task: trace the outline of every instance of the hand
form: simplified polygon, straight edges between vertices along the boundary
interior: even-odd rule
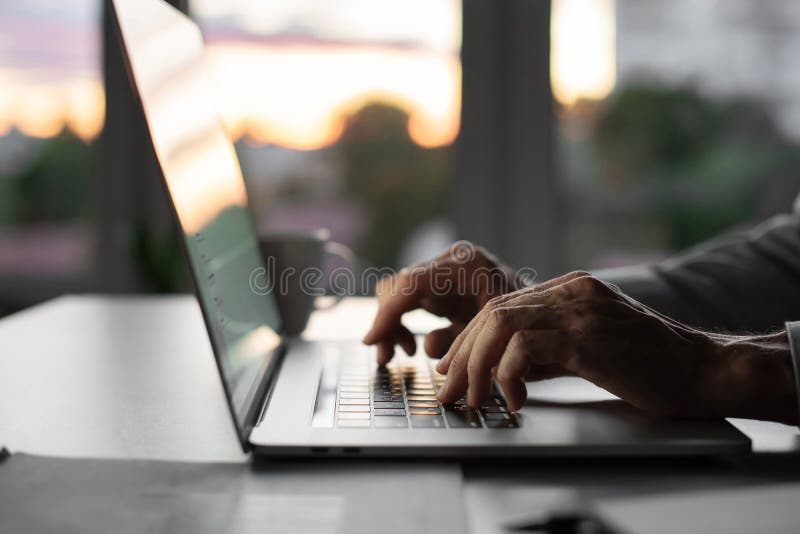
[[[383,366],[393,357],[395,345],[400,345],[407,354],[416,353],[416,344],[414,336],[401,322],[402,315],[419,307],[451,321],[451,326],[428,333],[425,339],[425,350],[430,356],[441,357],[465,326],[491,298],[504,294],[515,289],[514,275],[511,270],[485,250],[470,243],[462,241],[456,243],[433,261],[403,269],[396,275],[382,279],[377,286],[378,311],[371,328],[362,341],[368,345],[378,345],[378,363]]]
[[[539,285],[492,299],[458,336],[436,369],[448,377],[438,395],[441,402],[453,402],[466,393],[469,405],[476,406],[488,401],[494,375],[512,410],[520,409],[527,397],[525,381],[564,375],[576,375],[585,378],[638,407],[658,414],[703,417],[735,416],[756,417],[775,420],[797,420],[797,406],[794,402],[791,364],[786,336],[747,337],[725,336],[703,332],[679,323],[652,310],[585,272],[575,272]]]

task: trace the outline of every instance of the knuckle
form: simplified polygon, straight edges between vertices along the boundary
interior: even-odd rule
[[[591,277],[591,275],[589,272],[582,270],[577,270],[570,273],[569,276],[574,279],[578,278]]]
[[[489,326],[496,330],[506,328],[508,327],[511,321],[511,309],[504,307],[498,307],[493,309],[489,317]]]
[[[468,376],[473,376],[477,373],[480,373],[482,369],[479,361],[475,358],[470,358],[467,363],[467,370]]]
[[[452,345],[459,346],[463,342],[467,335],[467,329],[464,329],[458,334],[452,344]]]
[[[522,352],[527,350],[528,340],[528,334],[524,331],[517,331],[511,338],[508,345],[508,352],[511,353]]]
[[[452,360],[451,367],[459,368],[463,366],[465,359],[469,356],[461,349],[459,349],[454,356]]]
[[[496,309],[500,307],[504,300],[502,296],[497,296],[492,298],[487,302],[485,306],[487,310],[491,311]]]
[[[597,293],[603,285],[599,280],[587,273],[586,275],[577,278],[573,280],[572,284],[581,294],[592,295]]]

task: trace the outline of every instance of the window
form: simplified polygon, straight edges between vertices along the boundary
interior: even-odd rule
[[[452,145],[459,130],[461,68],[459,59],[461,19],[459,0],[370,1],[344,0],[229,2],[218,0],[192,0],[189,11],[200,24],[208,46],[208,60],[224,120],[234,138],[260,231],[330,228],[333,238],[353,248],[366,265],[392,267],[431,256],[451,240],[453,232],[446,210],[451,170]]]
[[[100,2],[96,0],[78,0],[67,2],[52,0],[0,2],[0,279],[27,276],[57,277],[85,274],[91,263],[93,234],[90,215],[92,211],[90,184],[92,173],[91,145],[101,130],[104,118],[102,78],[100,68]]]
[[[796,49],[799,45],[800,10],[792,0],[725,2],[710,1],[555,0],[553,10],[552,84],[557,101],[561,178],[571,207],[566,223],[567,267],[604,267],[656,260],[732,228],[788,210],[798,189],[796,146],[800,137],[800,81],[795,72]]]

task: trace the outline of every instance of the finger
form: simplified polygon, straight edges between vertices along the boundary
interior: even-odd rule
[[[425,336],[425,352],[430,356],[436,358],[440,358],[445,354],[459,334],[464,328],[464,324],[453,323],[447,327],[435,330]]]
[[[443,374],[447,373],[452,360],[458,352],[468,336],[471,334],[475,326],[483,320],[483,311],[474,316],[463,330],[458,334],[445,355],[437,364],[436,367],[437,372]]]
[[[394,354],[394,343],[391,339],[390,341],[381,341],[377,343],[377,357],[378,365],[382,367],[386,365],[392,358]]]
[[[414,334],[404,326],[401,324],[395,333],[396,342],[404,351],[407,355],[411,356],[416,353],[416,340]]]
[[[521,409],[527,399],[527,386],[523,378],[505,380],[502,386],[498,384],[506,400],[507,405],[510,411],[515,412]]]
[[[477,333],[473,331],[477,328],[481,329],[489,311],[495,308],[506,306],[553,303],[572,299],[575,295],[574,291],[568,288],[566,284],[576,279],[589,276],[588,272],[580,271],[575,271],[547,281],[532,288],[527,288],[492,299],[479,314],[474,317],[453,343],[445,356],[437,363],[436,370],[443,374],[448,372],[452,361],[456,354],[461,350],[470,353]]]
[[[489,317],[497,310],[495,303],[503,299],[493,300],[466,326],[443,359],[438,363],[436,368],[439,373],[446,374],[446,379],[438,394],[440,402],[449,402],[457,400],[466,390],[468,382],[468,376],[467,367],[472,347],[476,338],[484,328]]]
[[[375,344],[391,333],[399,325],[402,314],[420,307],[423,299],[433,296],[440,296],[433,286],[439,277],[438,273],[451,274],[452,269],[440,262],[434,261],[429,263],[417,265],[403,269],[395,276],[383,278],[376,289],[376,295],[380,303],[378,311],[370,329],[361,341],[368,345]]]
[[[364,337],[362,342],[368,345],[376,344],[385,338],[396,329],[403,314],[417,308],[425,290],[425,283],[420,283],[425,277],[426,267],[414,267],[401,270],[397,275],[382,279],[376,289],[376,295],[380,304],[371,328]]]
[[[523,379],[528,373],[531,363],[527,337],[532,336],[532,332],[528,330],[522,330],[515,333],[511,338],[502,356],[495,375],[498,385],[502,389],[508,405],[512,411],[518,410],[523,404],[527,397],[527,390]]]
[[[562,309],[548,305],[534,305],[511,308],[498,308],[489,315],[484,326],[476,337],[469,356],[461,359],[461,362],[467,361],[467,384],[456,382],[453,387],[459,388],[468,386],[467,402],[472,406],[478,406],[491,396],[491,369],[497,366],[512,337],[517,331],[525,329],[561,329],[567,326],[568,317]]]
[[[496,374],[496,379],[499,385],[506,395],[506,399],[512,410],[517,410],[523,405],[527,397],[527,391],[523,383],[533,374],[532,370],[538,369],[540,373],[546,368],[554,377],[566,372],[559,363],[550,363],[562,361],[562,354],[569,345],[568,336],[563,330],[518,330],[511,338],[500,360]]]

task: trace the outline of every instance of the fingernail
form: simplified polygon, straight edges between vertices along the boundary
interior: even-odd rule
[[[436,397],[437,395],[437,399],[439,399],[444,396],[445,392],[446,393],[448,385],[448,380],[446,376],[445,379],[442,385],[438,391]]]

